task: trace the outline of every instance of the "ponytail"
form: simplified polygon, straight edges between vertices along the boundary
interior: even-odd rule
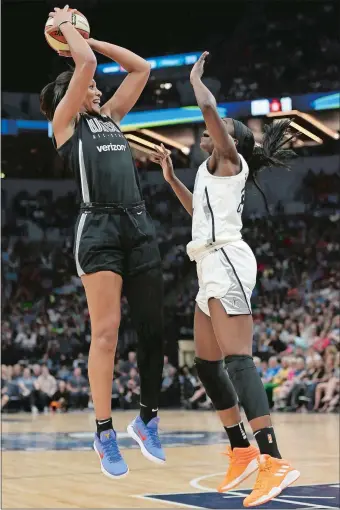
[[[40,97],[40,107],[41,111],[46,117],[50,121],[52,121],[54,116],[55,111],[58,105],[64,96],[67,90],[73,75],[73,70],[71,69],[62,73],[52,82],[45,86],[41,92]]]
[[[250,176],[254,184],[261,194],[264,200],[267,212],[269,213],[269,208],[266,196],[257,179],[259,172],[268,167],[281,167],[288,169],[290,168],[288,162],[296,156],[296,153],[292,150],[282,148],[285,144],[294,138],[296,138],[296,135],[292,135],[287,139],[287,135],[289,135],[290,119],[286,119],[269,125],[266,125],[264,129],[264,136],[262,145],[255,145],[250,159],[247,161],[249,166]]]

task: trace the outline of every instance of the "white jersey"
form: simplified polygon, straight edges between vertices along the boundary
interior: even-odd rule
[[[192,240],[187,246],[187,252],[191,260],[199,261],[205,254],[222,247],[229,243],[237,241],[242,239],[241,230],[243,225],[241,217],[244,203],[246,181],[249,173],[249,167],[242,155],[239,155],[241,164],[241,170],[239,174],[232,176],[216,176],[210,173],[207,167],[207,160],[202,163],[199,168],[196,177],[193,196]]]

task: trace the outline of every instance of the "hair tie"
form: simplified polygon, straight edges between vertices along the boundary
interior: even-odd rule
[[[71,23],[72,25],[72,22],[68,20],[64,21],[62,21],[58,26],[58,30],[60,31],[61,24],[62,25],[66,23]]]

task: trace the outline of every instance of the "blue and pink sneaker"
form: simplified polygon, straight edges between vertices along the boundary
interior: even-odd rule
[[[150,420],[146,426],[145,422],[138,416],[128,425],[127,430],[128,434],[139,444],[142,454],[149,460],[162,465],[165,461],[165,455],[160,442],[158,431],[159,418],[157,417]]]
[[[116,479],[117,478],[121,478],[127,475],[129,471],[128,467],[121,455],[118,445],[116,432],[111,429],[100,433],[100,439],[96,433],[93,446],[100,459],[101,465],[101,470],[103,474],[110,478]]]

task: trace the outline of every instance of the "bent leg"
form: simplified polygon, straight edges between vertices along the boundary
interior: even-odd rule
[[[265,390],[252,358],[252,343],[253,323],[251,315],[228,315],[220,300],[212,298],[209,302],[209,307],[213,328],[218,342],[226,357],[227,369],[247,418],[260,448],[261,453],[265,453],[281,459],[272,425],[268,401]]]
[[[241,422],[241,418],[237,401],[237,396],[235,391],[224,368],[223,354],[215,336],[210,317],[207,316],[196,304],[194,320],[194,332],[196,357],[195,362],[195,367],[208,395],[212,402],[221,420],[224,427],[226,427]]]

